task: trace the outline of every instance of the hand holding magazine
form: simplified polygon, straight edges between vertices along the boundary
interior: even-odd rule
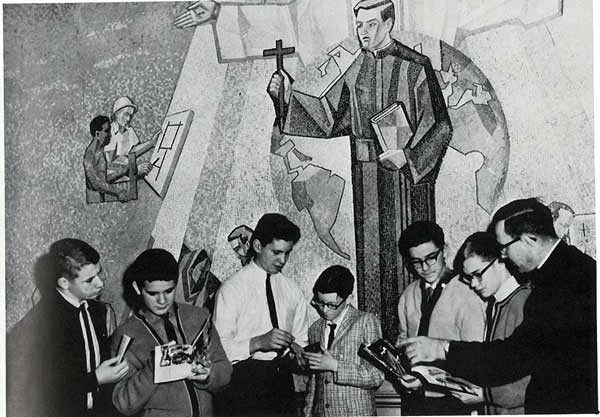
[[[388,341],[384,339],[380,339],[368,345],[363,344],[359,350],[359,355],[370,362],[379,369],[383,371],[392,382],[398,382],[403,377],[411,375],[419,379],[424,386],[429,390],[447,393],[454,396],[464,403],[471,403],[480,401],[482,397],[482,388],[463,379],[452,376],[446,371],[437,367],[421,365],[411,367],[407,357]]]
[[[177,344],[173,341],[163,345],[156,346],[154,353],[154,383],[160,383],[174,381],[188,378],[193,379],[202,380],[207,378],[210,371],[210,362],[207,349],[210,342],[210,329],[211,317],[209,316],[195,338],[192,344]]]

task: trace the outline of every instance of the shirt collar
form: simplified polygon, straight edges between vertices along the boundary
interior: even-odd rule
[[[139,314],[145,318],[148,322],[149,323],[153,325],[159,321],[162,320],[161,316],[156,315],[150,311],[143,307],[138,310],[138,314]],[[173,317],[175,315],[176,309],[176,303],[174,302],[170,310],[168,311],[169,317]]]
[[[77,298],[67,291],[61,288],[56,288],[57,292],[70,304],[76,308],[78,308],[83,304],[87,304],[86,300],[81,301],[77,299]]]
[[[544,265],[551,255],[552,253],[559,244],[561,241],[561,239],[557,239],[553,246],[551,247],[549,251],[540,263],[537,268],[538,269],[539,269]]]
[[[504,300],[518,288],[519,284],[513,276],[509,276],[511,277],[504,282],[503,282],[497,291],[494,295],[496,302],[499,302]]]
[[[348,310],[348,304],[346,304],[341,314],[333,320],[331,321],[327,321],[327,324],[332,324],[330,323],[336,324],[336,328],[340,328],[339,327],[346,315]]]

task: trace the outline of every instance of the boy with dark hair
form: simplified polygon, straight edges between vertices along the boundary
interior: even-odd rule
[[[7,350],[8,414],[12,416],[49,417],[103,416],[110,411],[110,392],[105,385],[116,382],[125,375],[128,369],[128,361],[117,363],[117,358],[109,358],[108,339],[111,327],[109,320],[112,310],[107,304],[95,300],[100,294],[104,286],[100,256],[97,251],[85,242],[77,239],[62,239],[52,244],[48,253],[43,257],[47,267],[44,275],[38,277],[37,283],[43,298],[13,330],[7,337]]]
[[[210,362],[210,368],[195,371],[185,379],[159,384],[154,383],[154,364],[152,355],[155,347],[174,340],[177,344],[190,344],[210,317],[206,309],[190,305],[175,303],[175,296],[179,273],[178,265],[172,254],[162,249],[149,249],[140,254],[125,272],[124,281],[131,284],[138,297],[136,302],[134,315],[118,328],[113,339],[112,350],[117,353],[121,336],[125,334],[134,339],[125,355],[131,363],[130,369],[125,378],[116,385],[113,391],[113,403],[120,412],[129,415],[135,414],[157,416],[212,416],[212,392],[221,388],[229,382],[231,374],[231,366],[224,352],[216,329],[210,325],[210,340],[207,351]]]
[[[252,236],[250,248],[252,261],[223,283],[216,295],[214,322],[221,335],[225,352],[233,364],[232,382],[227,389],[216,397],[219,414],[225,416],[266,416],[295,415],[293,379],[286,354],[291,353],[301,361],[302,346],[306,345],[308,324],[307,303],[301,290],[295,282],[280,274],[293,248],[300,238],[300,229],[282,214],[270,213],[264,215],[259,221]]]
[[[462,282],[446,264],[444,233],[439,225],[428,221],[417,221],[408,226],[402,233],[398,243],[399,250],[409,271],[418,279],[409,285],[401,295],[398,303],[399,329],[399,339],[421,335],[425,335],[453,340],[482,341],[485,333],[485,306],[482,300]],[[418,391],[403,398],[402,413],[424,415],[453,414],[469,414],[471,410],[457,399],[450,396],[440,397],[431,392],[425,392],[419,387]]]
[[[360,311],[350,305],[349,298],[353,290],[354,278],[351,272],[345,267],[337,265],[328,268],[320,275],[313,287],[313,297],[311,304],[321,317],[309,327],[309,341],[312,346],[319,345],[320,352],[305,352],[303,356],[307,359],[308,367],[313,372],[310,377],[304,412],[304,417],[330,415],[353,416],[376,415],[375,391],[384,381],[383,373],[358,356],[358,351],[362,343],[369,344],[381,338],[381,327],[379,321],[373,314]]]

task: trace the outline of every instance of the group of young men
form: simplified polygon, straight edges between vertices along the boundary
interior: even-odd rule
[[[378,317],[357,309],[351,304],[355,278],[347,268],[337,265],[326,268],[314,283],[312,299],[308,303],[297,283],[281,274],[300,235],[300,229],[281,214],[269,213],[260,218],[250,241],[251,261],[223,283],[217,295],[211,324],[208,328],[207,365],[191,371],[186,378],[164,383],[154,383],[154,347],[170,342],[187,345],[211,318],[207,309],[174,302],[180,269],[173,255],[162,249],[146,249],[127,269],[122,280],[137,294],[130,317],[112,335],[110,306],[97,300],[104,286],[100,256],[89,244],[77,239],[61,239],[50,246],[39,287],[43,297],[7,337],[8,416],[105,416],[122,414],[152,416],[293,416],[301,409],[304,416],[376,415],[375,392],[383,382],[384,374],[357,354],[361,344],[368,344],[382,337]],[[447,265],[443,230],[433,222],[414,222],[402,234],[397,247],[416,279],[401,295],[398,306],[400,326],[398,344],[413,364],[431,362],[484,387],[483,396],[467,403],[451,395],[428,391],[417,378],[408,375],[394,383],[402,395],[402,414],[466,414],[476,411],[497,414],[597,412],[595,260],[556,238],[549,209],[533,198],[511,202],[497,211],[487,231],[470,235],[455,256],[453,272]],[[307,375],[308,381],[303,407],[296,401],[293,374]],[[121,361],[116,357],[123,334],[134,339]],[[309,326],[308,306],[315,308],[321,318]]]

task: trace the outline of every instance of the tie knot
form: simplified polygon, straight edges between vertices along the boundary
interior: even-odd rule
[[[85,313],[87,309],[87,302],[86,301],[82,302],[79,306],[80,307],[78,307],[81,312]]]
[[[337,327],[337,324],[333,323],[329,323],[328,325],[332,331],[336,329],[335,328]]]

